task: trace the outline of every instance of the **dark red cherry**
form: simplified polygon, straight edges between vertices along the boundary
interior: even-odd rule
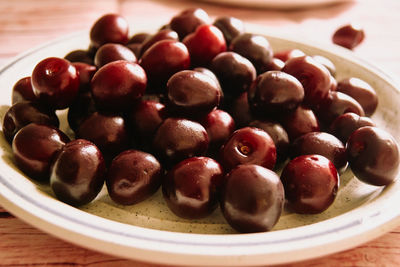
[[[245,127],[235,131],[221,149],[219,161],[227,171],[228,171],[240,164],[256,164],[270,169],[274,168],[276,161],[276,148],[274,142],[268,133],[258,128],[252,127]]]
[[[153,45],[158,42],[164,40],[168,40],[179,41],[179,39],[178,34],[174,31],[170,29],[164,29],[157,32],[157,33],[145,39],[142,43],[141,50],[140,54],[143,55],[144,52]]]
[[[322,213],[325,210],[332,204],[336,197],[339,184],[339,177],[333,163],[323,156],[319,155],[302,155],[291,160],[284,168],[281,175],[281,180],[284,186],[286,198],[289,206],[295,213],[310,214]]]
[[[39,62],[35,67],[32,73],[32,81],[33,91],[39,101],[55,109],[63,109],[69,106],[77,95],[79,88],[79,76],[75,67],[68,61],[62,58],[50,57]]]
[[[62,132],[58,129],[52,126],[41,124],[31,123],[20,129],[15,136],[12,143],[12,149],[16,165],[21,170],[30,177],[39,181],[48,181],[49,179],[50,165],[55,155],[62,149],[65,144],[69,142],[69,138]]]
[[[33,91],[33,88],[31,82],[31,76],[22,78],[15,83],[12,89],[12,104],[14,104],[18,102],[26,101],[30,101],[34,102],[37,101],[37,98]]]
[[[288,155],[289,142],[289,138],[287,133],[283,126],[277,122],[270,121],[264,120],[255,120],[251,122],[250,121],[249,126],[258,128],[263,130],[268,133],[274,142],[276,148],[277,156],[277,163],[279,163],[284,162]]]
[[[339,81],[337,85],[337,91],[344,93],[354,98],[362,107],[364,111],[366,116],[371,116],[375,111],[377,107],[378,103],[378,97],[376,91],[366,82],[358,78],[351,77],[353,78],[347,78]]]
[[[92,95],[90,91],[82,91],[84,92],[80,92],[74,101],[70,106],[68,110],[67,118],[70,128],[75,132],[76,132],[80,125],[88,116],[97,111]]]
[[[379,186],[387,185],[393,182],[397,177],[400,161],[398,144],[391,134],[383,130],[376,127],[364,126],[353,132],[348,139],[346,148],[349,164],[356,177],[362,181],[369,184]]]
[[[152,36],[150,33],[142,32],[132,35],[131,37],[128,41],[127,44],[142,43],[147,39]]]
[[[332,41],[336,44],[342,46],[346,48],[351,49],[355,48],[357,46],[364,40],[365,36],[364,30],[358,25],[353,24],[349,24],[341,27],[335,31],[332,37]]]
[[[183,40],[184,37],[196,30],[198,26],[205,24],[210,24],[210,19],[207,13],[203,9],[199,8],[189,8],[184,10],[172,18],[169,24],[170,28],[178,33],[180,39]]]
[[[304,99],[304,103],[310,107],[314,108],[318,107],[322,100],[326,98],[329,92],[331,84],[330,74],[327,68],[326,68],[311,57],[309,56],[303,56],[299,57],[294,57],[285,62],[285,67],[281,70],[297,78],[301,83],[303,85],[305,94]]]
[[[146,100],[142,100],[141,102],[134,106],[130,114],[130,122],[133,126],[135,132],[142,140],[149,141],[153,139],[155,132],[159,126],[164,120],[167,116],[164,104],[158,102]]]
[[[320,126],[319,122],[317,118],[312,110],[301,105],[296,109],[296,110],[282,117],[280,121],[282,125],[288,134],[290,142],[294,140],[298,137],[309,132],[316,132],[320,131]]]
[[[283,61],[277,58],[272,58],[271,62],[270,62],[266,68],[266,71],[282,71],[283,68],[285,64]]]
[[[104,183],[106,169],[103,157],[99,149],[92,143],[86,140],[81,139],[77,139],[66,144],[56,156],[51,167],[50,176],[50,186],[58,199],[73,206],[79,206],[84,205],[92,201],[99,193]]]
[[[76,69],[78,73],[79,77],[80,91],[85,91],[90,90],[90,83],[92,78],[97,70],[96,66],[80,62],[74,62],[76,63],[72,63],[72,64]]]
[[[74,50],[65,55],[64,58],[72,63],[80,62],[81,63],[85,63],[90,65],[94,65],[93,58],[90,54],[89,51],[85,50],[77,49],[79,50]]]
[[[248,97],[249,104],[251,109],[262,117],[273,117],[294,111],[300,104],[303,100],[304,96],[304,89],[301,83],[292,75],[279,71],[269,71],[259,75],[249,90]]]
[[[203,125],[207,132],[210,144],[210,149],[214,149],[216,150],[220,148],[220,146],[224,144],[228,139],[235,129],[235,123],[233,119],[230,114],[224,111],[219,109],[215,109],[209,113],[199,121]]]
[[[326,57],[319,55],[315,55],[311,57],[313,58],[313,59],[322,65],[327,68],[331,75],[331,76],[335,77],[336,75],[336,67],[332,61]]]
[[[113,157],[122,151],[130,147],[130,139],[126,123],[123,117],[115,114],[110,114],[95,112],[88,116],[81,122],[76,132],[77,138],[85,139],[90,141],[94,143],[102,152],[104,157],[108,159]]]
[[[109,43],[115,43],[126,44],[128,40],[129,26],[127,20],[123,17],[117,14],[106,14],[98,19],[91,28],[90,33],[91,46],[96,49],[104,44]]]
[[[219,17],[214,21],[213,25],[220,29],[223,34],[227,44],[228,46],[232,40],[237,36],[245,32],[245,28],[243,23],[241,20],[234,17],[226,16],[222,16],[224,17]]]
[[[140,64],[146,72],[150,84],[154,86],[158,86],[164,88],[167,81],[171,76],[177,72],[190,68],[190,58],[189,51],[183,43],[173,40],[163,40],[156,43],[149,48],[142,56],[140,60]]]
[[[10,107],[7,111],[4,116],[2,128],[4,134],[8,142],[11,143],[13,139],[15,134],[23,127],[29,124],[34,122],[34,123],[50,125],[55,127],[59,127],[59,120],[54,111],[49,109],[42,105],[38,103],[34,102],[25,101],[23,102],[18,102]]]
[[[256,71],[253,65],[249,60],[234,52],[222,52],[215,57],[211,62],[210,69],[217,77],[224,92],[224,95],[229,95],[235,97],[248,90],[248,89],[252,83],[256,78]]]
[[[220,189],[224,176],[223,171],[220,164],[211,158],[205,157],[193,157],[184,160],[175,165],[167,174],[163,181],[162,186],[163,195],[170,210],[175,214],[180,217],[192,219],[196,219],[205,217],[212,213],[218,206],[218,198]]]
[[[264,36],[248,33],[244,33],[239,35],[233,39],[228,49],[237,53],[250,60],[256,69],[258,75],[270,69],[270,65],[273,57],[273,52],[271,47],[268,41]]]
[[[135,54],[128,48],[125,46],[120,44],[112,43],[109,43],[102,45],[97,51],[94,58],[94,65],[95,65],[99,68],[103,66],[108,63],[119,60],[123,60],[136,63],[137,61]]]
[[[226,175],[221,198],[220,205],[223,215],[231,227],[240,232],[261,232],[271,230],[278,221],[282,213],[284,205],[284,189],[278,175],[274,172],[258,165],[248,164],[238,166]]]
[[[229,103],[226,107],[230,114],[233,118],[237,127],[240,128],[247,126],[249,123],[255,119],[250,109],[250,107],[248,101],[248,94],[249,93],[245,92],[239,96],[233,99],[231,103]]]
[[[307,55],[302,51],[300,50],[295,48],[295,49],[282,50],[282,51],[275,52],[273,56],[278,59],[283,60],[281,61],[285,62],[290,59],[296,57],[301,57]]]
[[[324,132],[311,132],[303,135],[294,140],[291,145],[290,150],[290,157],[294,158],[301,155],[309,155],[316,154],[324,156],[332,162],[340,174],[345,170],[347,165],[346,150],[344,145],[339,139],[332,135],[328,133]]]
[[[148,153],[136,150],[128,150],[123,152],[114,158],[108,170],[106,181],[108,192],[112,200],[119,204],[126,205],[130,205],[138,203],[146,199],[156,192],[161,185],[162,173],[161,165],[155,157]]]
[[[215,56],[222,52],[225,52],[227,49],[226,43],[222,33],[218,28],[212,25],[200,25],[196,30],[196,31],[186,36],[183,42],[187,47],[189,51],[192,66],[207,66]]]
[[[91,89],[93,97],[97,106],[103,109],[112,110],[123,110],[128,108],[144,94],[147,83],[147,77],[145,72],[141,66],[135,63],[122,60],[118,60],[107,64],[100,68],[95,74],[91,82]]]
[[[159,159],[165,163],[167,167],[175,164],[186,158],[203,155],[207,150],[209,143],[207,132],[203,126],[197,122],[181,118],[166,118],[156,131],[153,143],[153,148]]]
[[[355,99],[348,95],[341,92],[335,91],[331,91],[328,96],[324,100],[316,112],[317,116],[321,122],[328,126],[338,117],[343,114],[350,112],[354,113],[360,116],[366,116],[362,107]]]
[[[376,126],[374,122],[368,117],[360,116],[354,113],[349,112],[339,116],[332,123],[329,128],[329,132],[335,136],[345,144],[346,144],[347,141],[350,135],[356,130],[364,126]]]
[[[190,118],[198,118],[206,115],[207,114],[219,105],[221,98],[221,91],[217,83],[208,75],[196,71],[188,70],[184,70],[175,74],[168,80],[167,87],[167,95],[168,101],[167,105],[168,111],[179,116],[182,116]]]

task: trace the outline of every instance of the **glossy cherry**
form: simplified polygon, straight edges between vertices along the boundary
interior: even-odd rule
[[[263,130],[268,133],[274,142],[276,148],[277,156],[277,163],[280,163],[285,161],[288,155],[289,141],[289,137],[286,131],[283,127],[282,125],[277,122],[265,120],[254,120],[248,124],[249,126],[258,128]]]
[[[127,149],[131,146],[131,141],[127,126],[124,118],[119,115],[95,112],[85,118],[79,125],[76,131],[77,138],[85,139],[92,142],[102,151],[103,155],[107,160],[114,157],[122,151]]]
[[[263,117],[274,117],[294,111],[302,102],[304,97],[304,89],[301,83],[292,75],[279,71],[269,71],[259,75],[249,90],[248,95],[248,99],[250,107],[253,111],[259,114]]]
[[[50,165],[55,155],[62,149],[64,145],[70,141],[68,137],[62,132],[59,129],[52,126],[41,124],[31,123],[20,129],[15,136],[12,143],[12,149],[15,162],[19,169],[21,170],[30,177],[36,180],[47,182],[49,179]]]
[[[177,163],[186,158],[204,155],[207,150],[209,143],[207,132],[203,126],[197,122],[181,118],[166,118],[156,131],[153,141],[153,148],[159,159],[169,167]]]
[[[255,120],[255,118],[252,113],[250,109],[250,106],[248,102],[248,94],[249,93],[245,92],[239,96],[235,98],[229,103],[227,104],[226,108],[235,121],[237,127],[239,128],[247,126],[251,121]]]
[[[274,53],[273,57],[281,60],[284,62],[285,62],[290,59],[296,57],[301,57],[306,55],[304,52],[299,49],[295,48],[296,49],[292,49],[282,50]]]
[[[320,131],[320,124],[317,118],[312,110],[304,106],[300,105],[296,110],[280,118],[280,122],[288,134],[290,142],[294,140],[298,137],[309,132],[316,132]]]
[[[245,32],[245,28],[243,23],[241,20],[234,17],[226,16],[222,16],[224,17],[219,17],[214,21],[213,25],[220,29],[223,34],[227,44],[228,46],[234,38],[239,35]]]
[[[58,199],[73,206],[79,206],[84,205],[92,201],[99,193],[104,183],[106,169],[104,160],[101,152],[94,144],[86,140],[80,139],[76,139],[65,145],[57,154],[51,167],[50,176],[50,186]]]
[[[220,148],[220,146],[224,144],[228,139],[235,129],[235,123],[233,119],[230,114],[225,111],[219,109],[215,109],[199,120],[202,125],[203,125],[207,132],[210,144],[210,149],[216,150]]]
[[[11,95],[12,100],[12,104],[14,104],[18,102],[27,101],[33,101],[33,102],[37,101],[37,98],[33,91],[33,88],[31,82],[31,77],[29,76],[27,77],[22,78],[15,83],[12,89],[12,97]]]
[[[304,155],[292,159],[284,168],[281,175],[281,180],[284,186],[286,199],[287,199],[289,208],[297,213],[308,214],[313,214],[320,213],[327,209],[334,201],[337,194],[339,183],[339,177],[337,171],[332,162],[323,156],[319,155]]]
[[[303,135],[294,140],[291,144],[290,149],[290,157],[293,158],[303,155],[309,155],[316,154],[324,156],[332,162],[339,173],[341,173],[345,170],[347,166],[346,149],[344,144],[337,138],[331,134],[324,132],[311,132]]]
[[[220,192],[220,188],[224,178],[224,173],[219,163],[212,159],[207,157],[193,157],[184,160],[175,165],[167,174],[163,181],[162,188],[164,198],[168,206],[173,213],[180,217],[192,219],[196,219],[205,217],[212,213],[218,206],[218,197]]]
[[[119,60],[123,60],[136,63],[137,61],[135,54],[128,48],[126,46],[119,44],[112,43],[109,43],[102,45],[97,51],[94,58],[94,65],[95,65],[99,68],[103,66],[108,63]]]
[[[55,109],[64,109],[70,105],[76,96],[79,90],[79,75],[75,67],[68,61],[62,58],[50,57],[39,62],[35,67],[32,73],[32,81],[33,91],[39,101]]]
[[[268,133],[258,128],[252,127],[245,127],[235,131],[221,149],[219,158],[219,162],[222,164],[226,171],[228,171],[240,164],[256,164],[270,169],[274,168],[276,161],[276,148],[274,142]]]
[[[317,116],[321,122],[328,126],[338,117],[343,114],[350,112],[354,113],[360,116],[366,116],[362,107],[355,99],[348,95],[341,92],[335,91],[331,91],[325,99],[321,103],[320,107],[316,111]]]
[[[76,68],[79,76],[79,88],[80,86],[79,92],[91,90],[90,89],[90,83],[92,78],[97,70],[96,66],[80,62],[76,62],[71,64]]]
[[[140,64],[146,72],[150,84],[154,86],[158,86],[164,88],[168,79],[175,73],[190,68],[190,58],[189,51],[183,43],[173,40],[163,40],[156,43],[148,49],[146,51],[142,56],[140,60]]]
[[[54,111],[47,108],[39,103],[26,101],[18,102],[10,107],[4,115],[2,127],[3,133],[9,143],[11,143],[14,136],[21,128],[29,124],[34,122],[34,123],[50,125],[55,127],[59,127],[59,120]]]
[[[210,19],[207,13],[203,9],[199,8],[189,8],[184,10],[172,18],[169,24],[170,28],[178,33],[180,39],[183,40],[184,37],[196,30],[198,26],[205,24],[210,24]]]
[[[87,64],[92,65],[94,64],[93,59],[94,58],[90,55],[89,51],[85,50],[77,49],[79,50],[74,50],[65,55],[64,58],[72,63],[78,62]]]
[[[200,25],[196,30],[196,31],[188,35],[183,39],[183,43],[187,46],[190,54],[191,62],[192,66],[207,66],[216,55],[227,50],[226,42],[221,31],[216,27],[212,25]]]
[[[126,205],[130,205],[138,203],[146,199],[155,193],[161,185],[162,175],[162,169],[160,164],[154,156],[148,153],[136,150],[126,150],[114,158],[108,170],[106,181],[108,192],[112,200],[119,204]]]
[[[284,189],[278,175],[274,172],[258,165],[250,164],[244,164],[236,167],[226,175],[220,202],[222,213],[229,224],[238,231],[247,233],[252,232],[262,232],[271,230],[278,221],[283,211],[285,196]]]
[[[80,93],[79,93],[75,100],[74,101],[69,107],[67,117],[68,123],[70,127],[73,131],[77,131],[82,121],[84,121],[88,116],[97,111],[92,95],[90,91],[84,91]]]
[[[324,56],[319,55],[315,55],[311,57],[313,58],[313,59],[322,65],[326,68],[327,68],[331,75],[331,76],[335,77],[336,75],[336,67],[332,61],[326,57]]]
[[[155,35],[150,36],[147,38],[142,42],[140,54],[143,55],[143,53],[153,45],[158,42],[162,40],[170,40],[179,41],[179,39],[178,34],[174,31],[170,29],[163,29],[154,34]]]
[[[400,161],[398,144],[391,134],[383,130],[376,127],[364,126],[353,132],[348,139],[346,148],[348,160],[351,168],[356,177],[362,181],[369,184],[379,186],[387,185],[393,182],[397,177]]]
[[[354,113],[349,112],[339,116],[332,123],[329,128],[329,132],[335,136],[345,144],[346,144],[347,141],[350,135],[356,130],[364,126],[376,126],[374,122],[368,117],[360,116]]]
[[[228,49],[237,53],[250,60],[256,69],[258,75],[270,69],[270,65],[273,57],[273,52],[271,47],[268,41],[265,37],[260,35],[247,33],[242,33],[244,34],[239,35],[233,39]]]
[[[123,17],[117,14],[106,14],[98,19],[91,28],[90,33],[91,46],[96,49],[104,44],[109,43],[115,43],[126,44],[128,40],[129,26],[127,20]]]
[[[354,98],[362,107],[364,111],[366,116],[371,116],[375,111],[378,105],[378,97],[376,91],[366,82],[358,78],[352,77],[351,78],[347,78],[339,81],[337,85],[337,91],[344,93]]]
[[[135,63],[122,60],[118,60],[107,64],[100,68],[95,74],[91,82],[91,89],[93,97],[97,106],[103,109],[112,110],[123,110],[128,108],[145,93],[147,82],[147,77],[145,72],[141,66]]]
[[[222,52],[215,57],[211,62],[210,69],[217,77],[224,92],[224,95],[229,95],[235,97],[248,90],[248,89],[252,83],[256,78],[256,71],[253,65],[249,60],[238,54],[234,52]]]
[[[221,98],[221,91],[218,84],[210,76],[197,71],[185,70],[175,74],[168,80],[167,87],[167,96],[168,100],[167,105],[168,110],[173,114],[190,118],[202,117],[211,111],[219,105]]]
[[[167,118],[167,113],[164,104],[158,102],[147,100],[143,100],[133,107],[130,113],[129,117],[129,121],[132,125],[136,135],[143,141],[147,141],[149,142],[152,140],[155,133],[160,124]]]
[[[364,30],[358,25],[353,24],[349,24],[341,27],[335,31],[332,37],[332,41],[336,44],[342,46],[346,48],[351,49],[355,48],[357,46],[364,40],[365,36]]]
[[[330,74],[327,68],[326,68],[311,57],[309,56],[303,56],[299,57],[294,57],[285,62],[285,67],[281,70],[295,77],[300,81],[304,88],[304,104],[310,107],[314,108],[318,107],[322,100],[326,98],[328,95],[331,83]]]

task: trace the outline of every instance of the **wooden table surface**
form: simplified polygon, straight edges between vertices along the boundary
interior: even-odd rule
[[[400,0],[359,0],[308,9],[276,10],[264,8],[247,8],[192,1],[134,0],[73,0],[65,1],[43,0],[0,0],[0,66],[18,54],[49,40],[80,30],[89,29],[95,20],[103,14],[113,12],[120,13],[128,19],[134,31],[135,27],[139,28],[150,20],[152,24],[161,26],[169,21],[171,17],[183,8],[195,6],[202,7],[213,17],[221,15],[231,15],[250,23],[255,23],[271,27],[288,35],[292,33],[303,35],[305,39],[315,40],[321,43],[330,43],[332,34],[336,28],[349,22],[357,22],[364,27],[367,36],[363,44],[353,51],[358,55],[379,66],[400,78],[400,48],[400,15]],[[15,217],[0,207],[0,266],[146,266],[157,266],[152,264],[122,259],[88,250],[62,241],[36,229]],[[355,248],[328,256],[288,265],[295,266],[400,266],[400,226],[390,232],[374,240]]]

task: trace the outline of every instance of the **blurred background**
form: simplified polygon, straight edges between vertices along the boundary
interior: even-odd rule
[[[247,23],[262,25],[267,29],[291,37],[295,36],[306,42],[331,45],[333,32],[341,26],[350,23],[357,23],[363,27],[366,35],[364,42],[353,50],[356,55],[384,69],[397,79],[400,75],[400,69],[398,65],[400,61],[400,32],[398,28],[400,24],[400,1],[396,0],[244,0],[209,0],[199,1],[177,0],[68,0],[61,1],[46,0],[0,0],[0,65],[3,65],[15,56],[43,43],[79,31],[88,31],[99,16],[108,13],[118,13],[124,15],[131,25],[131,34],[139,32],[144,28],[158,29],[180,11],[190,7],[201,7],[213,18],[223,15],[236,17]],[[16,218],[0,207],[0,266],[41,266],[45,265],[70,266],[155,266],[150,264],[123,260],[81,248],[52,237],[32,227]],[[400,259],[399,253],[400,241],[400,227],[381,237],[357,248],[322,258],[296,264],[289,266],[398,266]],[[84,43],[82,49],[86,48]]]

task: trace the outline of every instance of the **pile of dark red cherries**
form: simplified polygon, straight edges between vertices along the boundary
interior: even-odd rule
[[[185,9],[154,34],[138,33],[130,38],[127,20],[117,14],[109,14],[98,19],[90,30],[90,47],[86,50],[74,50],[62,58],[46,58],[36,65],[31,76],[20,79],[13,88],[12,105],[4,117],[3,133],[12,146],[15,163],[25,174],[39,182],[49,183],[56,197],[62,201],[74,206],[86,205],[95,198],[105,183],[112,200],[119,204],[130,205],[143,201],[162,187],[163,196],[170,210],[178,216],[191,219],[206,217],[219,206],[228,223],[237,231],[248,232],[269,231],[277,222],[285,205],[290,211],[305,214],[320,213],[329,207],[336,197],[339,185],[339,176],[349,165],[357,178],[369,184],[383,186],[392,183],[396,177],[399,164],[399,151],[395,140],[390,134],[378,128],[368,116],[374,113],[378,103],[377,94],[368,83],[353,77],[339,81],[335,79],[335,67],[329,59],[316,55],[306,55],[298,49],[273,52],[267,39],[263,36],[245,32],[242,21],[232,17],[219,17],[213,23],[204,9]],[[336,33],[334,39],[351,48],[362,41],[363,36],[348,27]],[[68,124],[77,138],[71,141],[59,128],[59,120],[54,110],[68,109]]]

